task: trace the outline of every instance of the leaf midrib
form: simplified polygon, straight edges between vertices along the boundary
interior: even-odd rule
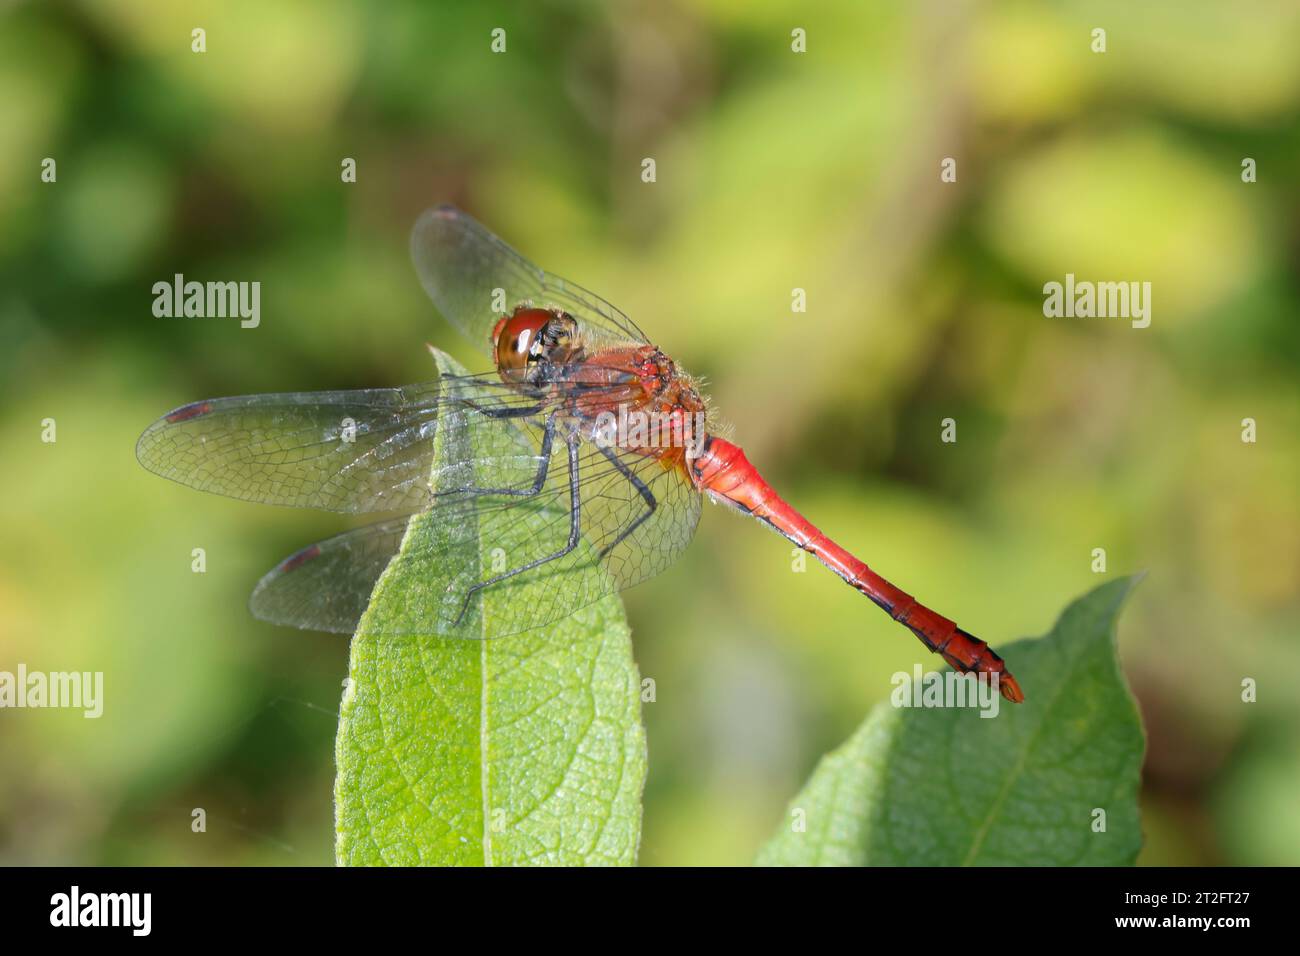
[[[1050,716],[1070,681],[1065,678],[1058,681],[1054,692],[1036,727],[1027,739],[1027,743],[1019,755],[1013,768],[1004,776],[1004,784],[994,801],[990,804],[988,812],[976,831],[970,848],[960,866],[970,866],[980,851],[1003,804],[1020,776],[1024,771],[1029,754],[1033,751],[1044,728],[1048,725]],[[1077,667],[1084,654],[1074,654],[1069,662],[1071,672]],[[1112,616],[1107,626],[1108,638],[1113,637],[1113,630],[1118,624]]]
[[[493,865],[490,817],[490,786],[488,761],[489,731],[489,683],[487,678],[488,658],[488,642],[485,634],[481,640],[480,665],[480,768],[482,803],[482,844],[485,868]]]

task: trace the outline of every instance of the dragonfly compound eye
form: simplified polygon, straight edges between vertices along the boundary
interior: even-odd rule
[[[526,379],[529,366],[537,362],[544,354],[546,347],[542,333],[547,324],[555,318],[555,314],[545,309],[519,306],[510,317],[502,319],[496,326],[495,355],[498,370],[504,380],[521,382]]]

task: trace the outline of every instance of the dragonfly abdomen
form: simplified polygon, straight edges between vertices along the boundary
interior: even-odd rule
[[[738,446],[712,436],[706,443],[702,454],[691,462],[691,476],[702,491],[761,520],[802,549],[812,554],[835,574],[871,600],[914,633],[930,651],[940,654],[957,671],[997,675],[999,691],[1011,702],[1021,702],[1024,696],[1014,678],[1006,670],[1004,660],[982,641],[919,602],[870,569],[868,565],[834,542],[779,496],[755,469]]]

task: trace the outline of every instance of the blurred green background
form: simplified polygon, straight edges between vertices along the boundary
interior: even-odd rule
[[[406,256],[407,232],[421,209],[443,200],[460,204],[536,261],[611,298],[710,388],[738,443],[799,508],[883,573],[995,645],[1046,631],[1067,601],[1098,583],[1091,550],[1107,549],[1108,575],[1150,570],[1121,620],[1121,652],[1150,736],[1142,794],[1147,864],[1300,864],[1300,399],[1300,7],[1293,2],[881,3],[676,2],[427,4],[236,0],[200,5],[140,2],[4,3],[0,21],[0,669],[104,670],[105,716],[38,710],[0,712],[0,863],[331,864],[333,740],[347,640],[261,625],[244,610],[251,584],[279,558],[346,525],[340,518],[226,501],[164,482],[136,465],[132,446],[143,427],[172,406],[213,395],[398,384],[430,378],[425,340],[485,367],[426,301]],[[707,509],[695,543],[675,569],[625,595],[642,670],[658,687],[645,711],[650,753],[642,863],[748,863],[820,755],[846,738],[900,670],[938,659],[825,572],[792,573],[789,545],[720,509]],[[189,279],[260,280],[262,323],[153,318],[151,285],[180,271]],[[1042,285],[1065,276],[1153,282],[1153,323],[1043,317]],[[208,573],[190,573],[191,548],[207,548]],[[941,418],[958,420],[958,443],[939,442]],[[208,810],[208,833],[190,833],[192,807]],[[940,161],[957,158],[958,182],[940,183]],[[1241,703],[1242,678],[1258,680],[1259,702]],[[207,53],[190,52],[192,28],[207,29]],[[342,158],[356,158],[358,182],[340,182]],[[44,157],[57,159],[57,183],[39,181]],[[790,52],[793,28],[807,30],[807,54]],[[657,159],[657,183],[641,182],[642,158]],[[1242,158],[1258,162],[1258,183],[1241,182]],[[1090,50],[1092,28],[1107,29],[1107,53]],[[42,419],[57,420],[57,443],[40,442]],[[1258,443],[1240,441],[1245,417],[1258,421]],[[807,290],[807,313],[791,313],[794,287]],[[494,27],[506,29],[507,52],[488,49]]]

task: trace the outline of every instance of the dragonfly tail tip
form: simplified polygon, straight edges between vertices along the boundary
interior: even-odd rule
[[[999,680],[998,684],[1000,692],[1004,698],[1013,703],[1022,703],[1024,700],[1024,695],[1018,683],[1012,675],[1008,672],[1003,671],[999,676]]]

